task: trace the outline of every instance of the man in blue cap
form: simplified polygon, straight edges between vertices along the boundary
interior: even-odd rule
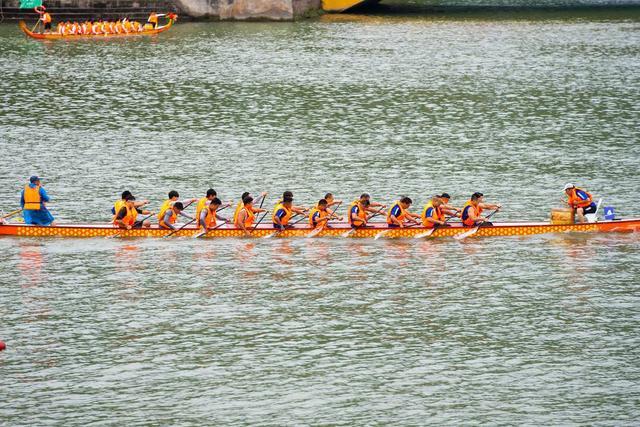
[[[28,184],[24,188],[21,194],[21,204],[23,211],[23,217],[26,224],[40,225],[43,226],[53,225],[54,218],[48,210],[45,205],[50,199],[47,193],[42,186],[38,176],[31,176]]]

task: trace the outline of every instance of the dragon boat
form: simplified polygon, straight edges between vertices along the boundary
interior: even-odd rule
[[[137,32],[100,34],[65,34],[65,35],[54,32],[46,33],[40,33],[29,29],[24,21],[20,21],[19,24],[20,29],[29,37],[41,40],[60,40],[95,39],[116,38],[142,36],[152,36],[169,30],[173,25],[177,19],[177,14],[173,13],[166,14],[167,17],[167,24],[158,27]]]
[[[135,238],[162,238],[172,233],[172,237],[195,237],[201,233],[200,229],[188,226],[176,232],[153,226],[149,228],[127,230],[118,228],[112,224],[63,224],[52,226],[40,226],[11,223],[0,225],[0,236],[35,237],[96,238],[102,237]],[[505,236],[524,236],[553,233],[595,233],[636,232],[640,231],[640,218],[633,219],[608,220],[589,223],[567,224],[555,224],[547,222],[511,222],[495,223],[490,226],[479,226],[473,237]],[[423,227],[388,228],[386,223],[374,223],[369,227],[352,230],[348,223],[331,223],[330,228],[326,228],[318,233],[311,233],[315,230],[308,225],[295,225],[281,232],[277,232],[270,224],[259,224],[250,234],[257,238],[272,237],[281,238],[306,237],[329,237],[374,238],[385,230],[384,238],[412,238],[426,234],[431,229]],[[242,230],[231,225],[227,224],[210,231],[201,237],[214,238],[237,238],[246,236]],[[474,228],[453,224],[449,227],[437,228],[426,238],[443,238],[452,237],[468,232]]]

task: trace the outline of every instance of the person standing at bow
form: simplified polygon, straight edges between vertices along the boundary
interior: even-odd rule
[[[407,222],[417,223],[416,218],[420,217],[419,215],[409,212],[408,210],[412,203],[412,200],[408,197],[404,196],[398,201],[392,204],[387,214],[387,224],[389,228],[393,228],[398,227],[403,228]]]
[[[21,201],[20,201],[23,212],[23,216],[25,224],[40,225],[45,226],[54,225],[54,218],[46,207],[46,203],[51,200],[43,187],[40,178],[37,176],[31,176],[28,184],[24,188],[21,193]]]
[[[597,212],[597,206],[592,197],[588,192],[582,189],[578,188],[573,184],[565,184],[564,191],[568,198],[567,203],[575,212],[578,218],[578,222],[583,223],[587,222],[584,214],[592,214]]]
[[[152,215],[151,211],[143,210],[136,206],[136,198],[132,195],[128,195],[124,204],[120,207],[113,220],[114,225],[127,230],[134,228],[149,228],[151,224],[149,220],[141,221],[137,219],[138,214]]]
[[[208,206],[203,209],[200,213],[199,220],[199,226],[202,228],[203,232],[206,232],[217,227],[217,220],[223,221],[224,223],[228,222],[228,219],[221,216],[217,213],[217,211],[221,204],[221,200],[216,197],[214,197],[210,202]]]
[[[159,222],[159,225],[161,228],[174,230],[177,228],[173,225],[176,223],[178,215],[179,215],[192,220],[195,220],[195,218],[183,212],[185,208],[182,202],[176,201],[178,202],[173,203],[170,208],[165,211],[162,218]]]
[[[256,208],[253,205],[254,199],[250,196],[246,196],[243,202],[243,206],[238,213],[237,217],[234,221],[234,225],[238,228],[244,231],[246,236],[251,236],[251,229],[253,225],[255,218],[255,213],[266,212],[266,209]]]
[[[444,208],[445,205],[443,201],[442,196],[435,196],[424,206],[421,217],[422,221],[422,225],[427,228],[433,228],[436,226],[449,226],[446,223]]]
[[[483,210],[488,209],[497,210],[501,208],[501,204],[489,204],[484,202],[484,194],[477,192],[471,196],[470,200],[466,202],[462,209],[461,218],[464,225],[468,227],[473,227],[483,223],[486,225],[492,225],[485,217],[481,216]]]
[[[36,9],[35,10],[40,16],[39,20],[42,22],[43,26],[43,34],[47,34],[51,32],[52,18],[50,14],[46,11],[46,7],[43,5],[39,7],[34,8]]]

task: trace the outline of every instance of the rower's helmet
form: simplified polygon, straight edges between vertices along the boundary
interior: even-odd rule
[[[571,183],[567,183],[564,187],[564,191],[575,188],[575,185]]]

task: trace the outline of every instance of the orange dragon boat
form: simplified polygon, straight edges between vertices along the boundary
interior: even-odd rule
[[[252,232],[252,236],[257,238],[272,237],[280,238],[303,237],[333,237],[374,238],[385,231],[384,238],[412,238],[416,237],[437,238],[453,237],[468,232],[474,228],[453,224],[449,227],[435,229],[428,237],[424,236],[430,229],[423,227],[388,228],[386,223],[377,223],[365,228],[358,229],[353,231],[347,223],[336,223],[318,233],[312,233],[313,229],[307,225],[297,225],[278,233],[270,224],[261,224]],[[104,224],[68,224],[52,226],[40,226],[20,224],[0,224],[0,236],[89,238],[104,237],[139,238],[145,237],[160,238],[169,235],[171,231],[154,226],[150,228],[125,230],[106,223]],[[506,236],[524,236],[553,233],[595,233],[636,232],[640,231],[640,218],[573,224],[555,224],[547,222],[513,222],[495,223],[491,226],[480,226],[472,237]],[[233,238],[244,237],[244,232],[240,229],[228,224],[209,232],[201,237],[214,238]],[[174,233],[171,237],[194,237],[201,233],[200,229],[189,226]]]
[[[166,14],[168,20],[166,24],[158,27],[137,32],[120,33],[98,34],[61,34],[53,32],[45,33],[34,32],[28,28],[24,21],[20,21],[19,24],[20,29],[28,36],[35,39],[44,40],[67,40],[88,39],[90,38],[99,39],[119,37],[152,36],[164,32],[171,28],[177,19],[177,14],[173,13]]]

